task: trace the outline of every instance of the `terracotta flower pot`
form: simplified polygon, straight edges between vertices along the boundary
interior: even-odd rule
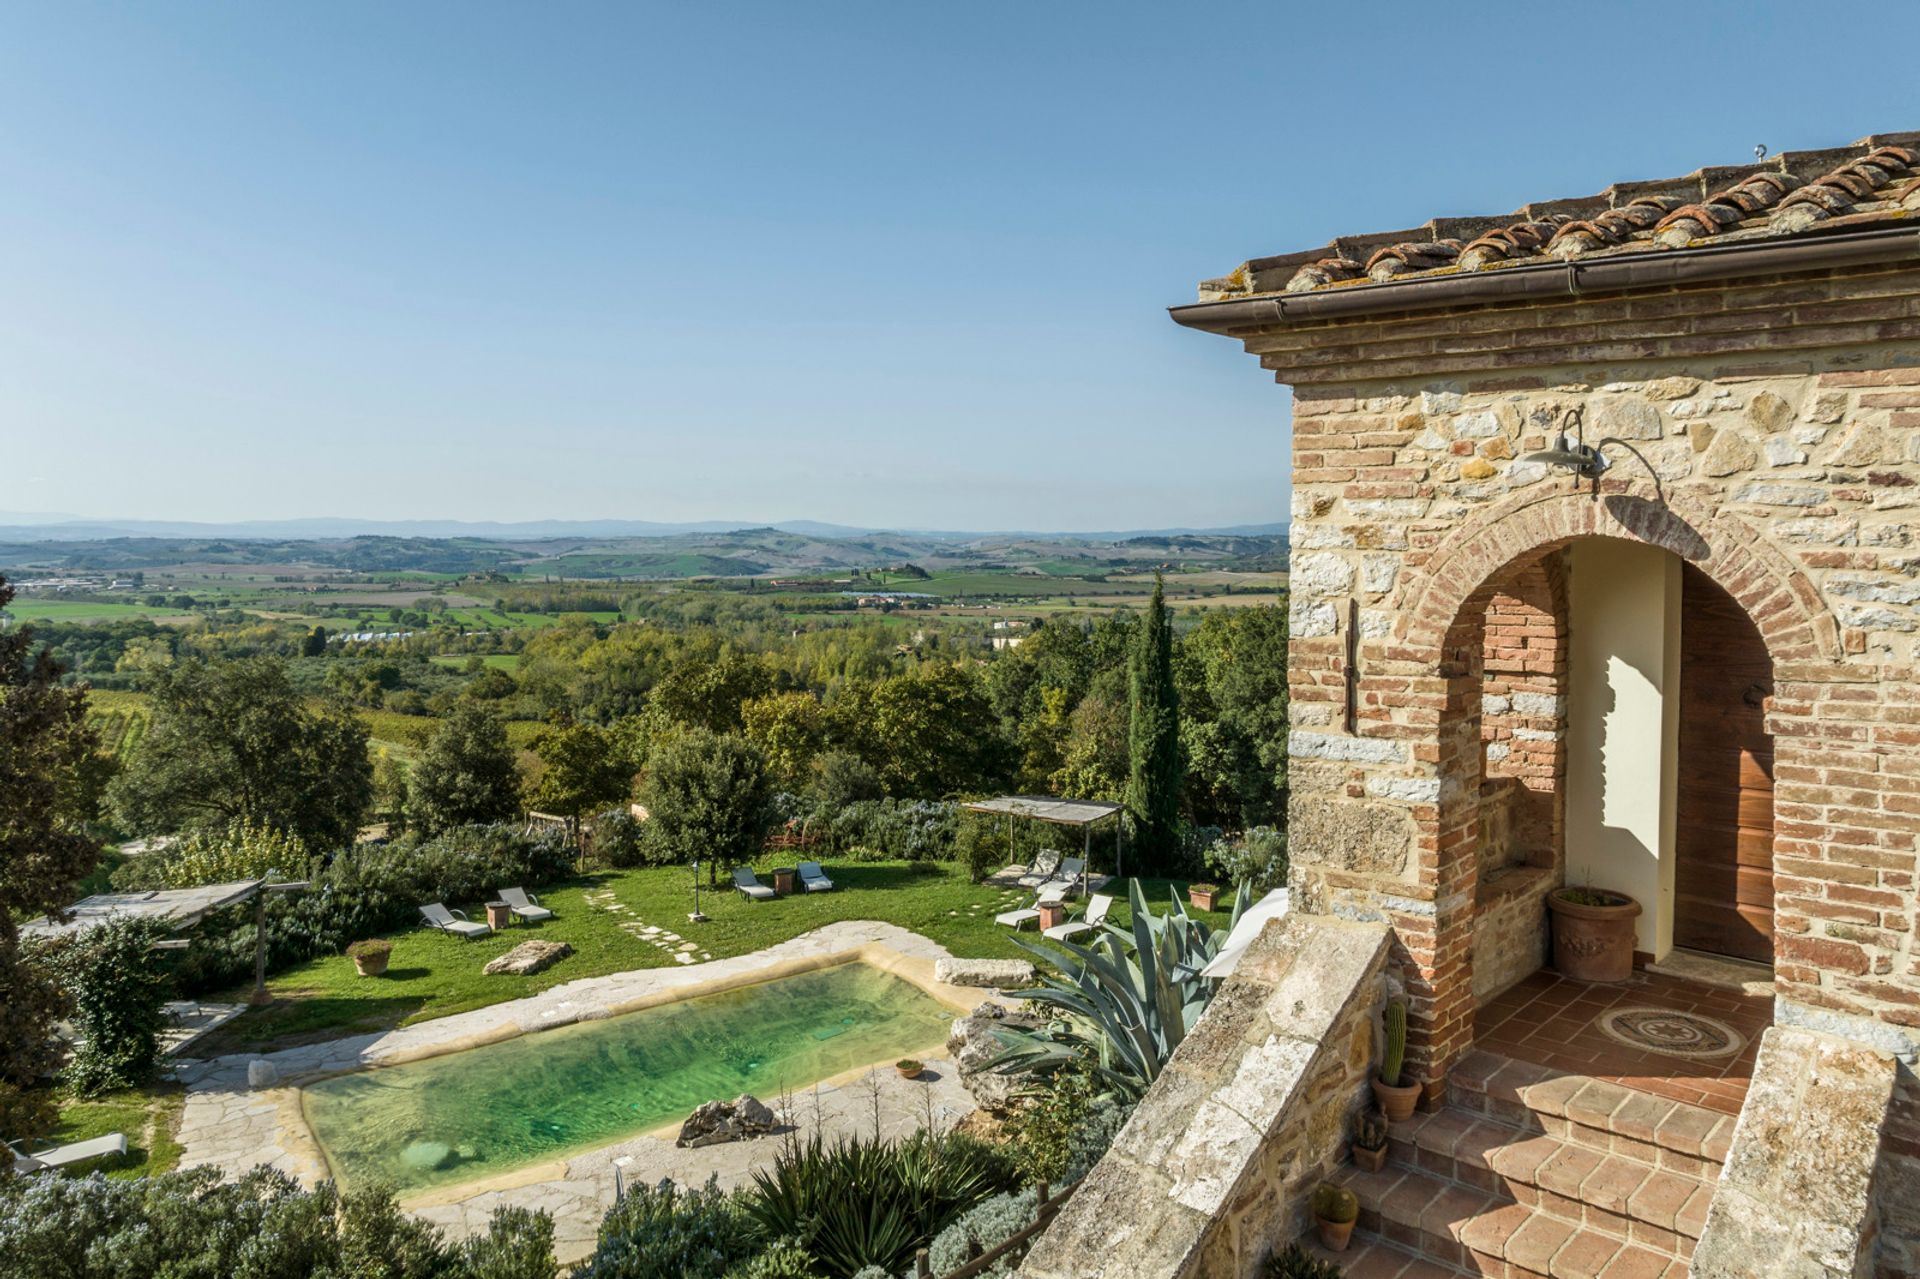
[[[1331,1251],[1342,1252],[1347,1249],[1356,1223],[1352,1220],[1344,1222],[1334,1222],[1316,1214],[1314,1219],[1317,1235],[1322,1245]]]
[[[925,1068],[923,1063],[915,1061],[902,1061],[896,1063],[896,1068],[901,1077],[908,1079],[916,1079],[923,1073]]]
[[[1384,1166],[1388,1153],[1388,1146],[1371,1149],[1355,1144],[1352,1148],[1352,1157],[1355,1165],[1368,1172],[1380,1172]]]
[[[1211,912],[1216,909],[1219,893],[1218,887],[1213,885],[1198,884],[1189,886],[1190,904],[1199,910]]]
[[[1631,977],[1637,918],[1642,912],[1641,904],[1625,894],[1603,890],[1561,888],[1547,895],[1547,904],[1552,915],[1553,959],[1555,968],[1569,980],[1598,983],[1618,983]]]
[[[390,951],[380,951],[352,957],[357,973],[362,976],[376,976],[385,974],[390,960]]]
[[[1068,912],[1066,904],[1057,902],[1045,902],[1038,907],[1040,913],[1039,924],[1042,930],[1057,927],[1067,922]]]
[[[1422,1094],[1422,1085],[1416,1081],[1396,1086],[1386,1084],[1376,1075],[1370,1081],[1376,1101],[1389,1122],[1403,1122],[1411,1118]]]

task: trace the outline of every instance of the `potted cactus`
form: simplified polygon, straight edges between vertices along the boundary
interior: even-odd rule
[[[1372,1081],[1372,1090],[1382,1111],[1389,1122],[1402,1122],[1411,1117],[1421,1094],[1421,1085],[1416,1081],[1405,1081],[1403,1077],[1407,1036],[1407,1010],[1404,1000],[1390,1000],[1382,1014],[1384,1049],[1380,1072]]]
[[[1352,1145],[1353,1162],[1368,1172],[1378,1172],[1384,1167],[1388,1145],[1388,1127],[1386,1117],[1378,1109],[1368,1109],[1357,1114],[1354,1121]]]
[[[392,942],[382,939],[370,939],[353,942],[345,951],[353,961],[359,976],[376,976],[384,974],[388,967],[392,946]]]
[[[1313,1193],[1311,1204],[1317,1233],[1321,1244],[1332,1252],[1346,1251],[1358,1216],[1358,1199],[1351,1190],[1329,1183],[1322,1183]]]
[[[902,1059],[896,1062],[896,1069],[903,1078],[910,1079],[918,1078],[925,1069],[924,1063],[916,1059]]]

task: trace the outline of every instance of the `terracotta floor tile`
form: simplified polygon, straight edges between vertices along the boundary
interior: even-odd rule
[[[1636,1245],[1630,1244],[1620,1250],[1600,1273],[1600,1279],[1661,1279],[1673,1259],[1670,1255],[1661,1253]]]
[[[1507,1241],[1506,1259],[1509,1263],[1540,1274],[1548,1274],[1551,1259],[1574,1233],[1574,1227],[1565,1221],[1545,1215],[1536,1214],[1529,1217]]]

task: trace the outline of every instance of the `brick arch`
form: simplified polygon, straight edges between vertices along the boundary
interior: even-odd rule
[[[1842,660],[1839,629],[1813,581],[1744,520],[1669,494],[1662,500],[1650,486],[1613,481],[1598,496],[1584,490],[1533,492],[1515,496],[1469,519],[1427,552],[1424,569],[1407,579],[1394,606],[1399,622],[1396,645],[1438,654],[1469,602],[1510,566],[1587,537],[1612,537],[1658,546],[1695,565],[1729,592],[1755,622],[1776,662]]]

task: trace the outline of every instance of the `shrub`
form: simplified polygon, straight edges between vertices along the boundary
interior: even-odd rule
[[[1038,1219],[1037,1190],[1029,1189],[997,1195],[983,1201],[963,1215],[933,1240],[929,1248],[929,1265],[936,1275],[959,1268],[972,1258],[974,1246],[984,1252],[1002,1243]],[[1005,1257],[993,1263],[981,1273],[984,1279],[997,1279],[1010,1273],[1018,1265],[1019,1257]]]
[[[628,808],[614,808],[600,814],[592,822],[591,848],[595,859],[607,865],[620,869],[663,864],[671,859],[671,853],[652,834],[651,824],[640,822]]]
[[[775,1241],[749,1260],[730,1269],[724,1279],[823,1279],[811,1254],[798,1238],[782,1238]]]
[[[62,1076],[82,1096],[143,1084],[152,1076],[157,1055],[156,1035],[163,1021],[162,1007],[172,985],[163,953],[152,948],[166,933],[154,920],[121,919],[60,937],[42,947],[41,954],[70,1002],[77,1040]]]
[[[817,1134],[804,1143],[791,1139],[776,1157],[772,1169],[756,1170],[746,1206],[765,1237],[801,1237],[825,1274],[843,1279],[872,1264],[896,1272],[910,1264],[915,1250],[926,1245],[957,1216],[989,1196],[1015,1185],[1015,1172],[1009,1158],[998,1149],[961,1135],[920,1132],[898,1142],[847,1137],[828,1145]]]
[[[1070,1134],[1068,1160],[1060,1179],[1062,1185],[1075,1184],[1093,1168],[1110,1148],[1133,1112],[1134,1105],[1110,1097],[1095,1100]]]
[[[328,1181],[307,1192],[287,1174],[262,1166],[229,1183],[208,1167],[126,1181],[45,1177],[0,1179],[0,1255],[7,1259],[9,1279],[69,1279],[73,1276],[217,1275],[253,1279],[300,1275],[377,1275],[385,1279],[551,1279],[557,1267],[551,1251],[552,1225],[546,1215],[506,1208],[495,1214],[487,1233],[454,1248],[435,1229],[399,1211],[390,1192],[378,1188],[341,1195]]]
[[[265,877],[272,870],[287,878],[298,878],[306,869],[312,856],[296,836],[264,826],[235,821],[223,827],[191,830],[164,850],[128,859],[113,873],[113,887],[126,890],[188,887]]]
[[[739,1196],[722,1192],[711,1178],[704,1187],[688,1190],[669,1182],[631,1188],[602,1218],[595,1254],[574,1273],[574,1279],[721,1279],[734,1264],[749,1260],[759,1248],[754,1222]]]
[[[955,855],[973,882],[979,883],[1010,860],[1010,850],[1004,828],[994,821],[970,817],[959,822],[954,844]]]
[[[1219,838],[1207,847],[1205,858],[1206,866],[1236,887],[1247,884],[1255,896],[1262,896],[1267,892],[1286,883],[1289,863],[1285,832],[1272,827],[1253,827],[1236,839]]]
[[[1058,1184],[1069,1163],[1071,1137],[1090,1109],[1098,1087],[1089,1071],[1071,1066],[1054,1074],[1010,1114],[1004,1126],[1024,1181]]]

